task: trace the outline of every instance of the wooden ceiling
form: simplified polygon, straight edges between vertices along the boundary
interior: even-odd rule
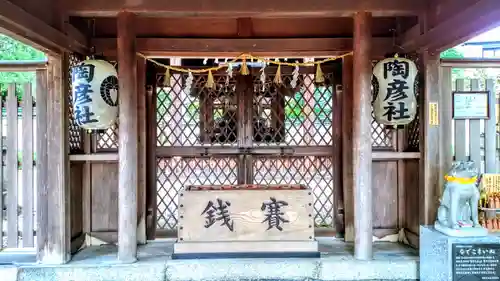
[[[401,51],[423,51],[439,52],[499,24],[500,14],[500,0],[295,0],[258,0],[246,1],[224,0],[8,0],[0,0],[0,31],[25,39],[44,49],[58,53],[62,50],[86,52],[96,43],[109,49],[116,48],[116,15],[121,11],[136,13],[135,26],[139,47],[160,50],[164,48],[173,52],[185,52],[195,48],[207,53],[211,50],[256,51],[287,49],[293,54],[314,53],[318,45],[324,54],[330,54],[334,51],[352,50],[353,23],[352,16],[359,11],[371,12],[373,16],[371,27],[375,45],[384,48],[395,46]]]
[[[345,17],[331,18],[315,18],[311,17],[289,18],[203,18],[199,17],[173,18],[139,17],[136,21],[136,33],[138,37],[162,37],[185,38],[317,38],[352,37],[353,31],[353,23],[352,18]],[[70,22],[91,37],[96,38],[105,38],[116,37],[117,31],[116,18],[103,17],[91,18],[83,18],[71,17]],[[408,17],[378,17],[373,19],[372,35],[376,37],[392,37],[400,35],[419,22],[416,16]]]
[[[236,18],[249,17],[253,18],[260,17],[350,17],[356,12],[361,11],[371,12],[375,16],[394,16],[419,15],[426,9],[426,1],[422,0],[303,0],[254,0],[248,1],[238,0],[181,0],[175,1],[153,0],[73,0],[71,1],[63,1],[64,8],[70,16],[96,17],[115,16],[119,12],[125,10],[132,12],[140,16],[171,17],[229,17]]]
[[[185,0],[175,1],[153,0],[87,0],[85,1],[66,1],[64,9],[70,17],[70,22],[90,38],[116,38],[117,32],[116,14],[124,9],[137,15],[135,22],[136,36],[142,38],[183,38],[187,39],[200,38],[220,39],[247,38],[259,39],[304,38],[352,38],[353,30],[352,14],[360,10],[371,11],[374,16],[372,23],[372,34],[376,37],[384,37],[391,41],[418,23],[418,16],[424,9],[423,1],[397,0],[378,0],[374,1],[360,0],[263,0],[241,1],[219,0]]]

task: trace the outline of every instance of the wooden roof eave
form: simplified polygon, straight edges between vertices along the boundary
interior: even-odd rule
[[[426,31],[422,26],[428,25],[424,22],[415,26],[398,38],[399,46],[406,51],[419,51],[426,50],[430,52],[440,52],[455,46],[500,24],[498,17],[500,13],[500,6],[498,0],[480,0],[471,5],[462,4],[462,7],[455,13],[450,13],[445,17],[439,17],[435,20],[437,24],[432,28]],[[458,4],[454,1],[448,1],[438,9],[444,10],[449,9],[458,9],[450,6]],[[430,9],[425,14],[435,14],[434,10]]]
[[[201,38],[136,38],[136,50],[150,57],[169,57],[173,56],[194,57],[221,57],[236,56],[244,52],[251,53],[255,55],[266,57],[305,57],[309,56],[320,57],[329,57],[342,54],[347,53],[353,50],[353,43],[352,38],[254,38],[247,39],[245,38],[231,38],[223,39]],[[116,56],[116,38],[95,38],[90,41],[97,53],[110,57]],[[394,51],[392,38],[379,38],[375,37],[373,40],[373,57],[378,58]]]
[[[58,55],[64,51],[76,52],[86,54],[89,49],[88,39],[78,31],[67,23],[66,29],[68,34],[65,34],[61,31],[56,29],[48,24],[7,0],[0,0],[0,31],[15,38],[20,41],[33,46],[49,54],[54,54]]]
[[[379,0],[375,1],[357,0],[311,0],[307,1],[297,0],[277,0],[273,1],[265,0],[240,1],[222,0],[207,1],[203,0],[191,0],[187,1],[181,0],[168,1],[160,0],[138,1],[116,0],[88,0],[84,1],[72,0],[66,2],[67,11],[70,16],[95,17],[114,17],[121,11],[128,11],[140,16],[169,17],[230,17],[234,18],[251,17],[351,17],[355,13],[359,11],[371,12],[375,16],[396,16],[419,15],[424,10],[426,1],[402,0]]]

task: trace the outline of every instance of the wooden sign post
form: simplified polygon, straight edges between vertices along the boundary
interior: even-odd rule
[[[489,110],[489,95],[490,97],[489,91],[472,91],[466,92],[458,91],[453,93],[453,119],[489,119],[490,115]]]

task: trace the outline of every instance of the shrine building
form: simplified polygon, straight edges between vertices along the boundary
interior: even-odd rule
[[[496,60],[441,60],[440,53],[500,24],[500,0],[316,0],[302,1],[262,0],[245,1],[79,0],[0,0],[0,32],[45,52],[48,61],[23,63],[0,61],[0,72],[35,72],[33,85],[9,85],[2,99],[4,162],[0,174],[4,176],[0,234],[0,272],[16,272],[12,280],[201,280],[260,279],[285,280],[418,280],[419,226],[434,224],[444,177],[453,160],[476,160],[480,172],[496,173],[496,122],[494,81],[473,82],[471,87],[458,82],[452,87],[452,68],[497,66]],[[490,106],[483,125],[470,121],[467,133],[478,135],[467,143],[454,138],[466,133],[466,123],[452,120],[452,89],[489,91]],[[30,262],[15,260],[22,255]]]

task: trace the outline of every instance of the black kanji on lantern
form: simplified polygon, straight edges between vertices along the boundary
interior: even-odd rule
[[[94,119],[93,120],[94,113],[90,111],[90,110],[89,106],[76,106],[75,109],[75,120],[78,126],[79,125],[83,125],[85,124],[98,122],[98,120]]]
[[[89,123],[94,123],[99,121],[91,117],[95,115],[94,112],[90,111],[90,107],[87,104],[93,101],[90,95],[93,91],[90,89],[90,85],[84,83],[80,84],[74,86],[74,102],[73,100],[75,111],[75,120],[78,125],[81,125]]]
[[[81,79],[85,79],[87,83],[89,83],[93,81],[94,76],[94,72],[95,66],[90,64],[81,64],[77,66],[75,66],[72,70],[72,81],[74,82]]]
[[[94,70],[95,66],[88,64],[81,64],[73,68],[72,73],[72,80],[74,84],[74,92],[73,103],[75,115],[75,120],[78,125],[83,125],[85,124],[99,122],[95,119],[92,117],[95,115],[87,104],[92,102],[92,98],[91,95],[93,91],[90,84],[94,78]]]
[[[376,108],[375,115],[377,119],[385,119],[386,121],[393,122],[399,120],[401,120],[395,123],[402,124],[406,120],[411,118],[411,116],[413,107],[410,107],[409,103],[412,102],[413,88],[409,83],[414,80],[410,77],[412,69],[411,61],[395,58],[386,60],[376,66],[375,81],[380,82],[379,84],[380,88],[376,89],[376,95],[380,94],[380,99],[377,97],[377,104],[373,106]],[[378,81],[383,79],[378,76],[382,74],[384,82]]]
[[[388,86],[386,94],[384,101],[390,100],[391,101],[398,101],[407,98],[408,96],[405,91],[409,89],[408,84],[407,86],[407,81],[398,79],[394,79],[392,82],[388,83]]]
[[[204,227],[208,228],[215,224],[216,221],[222,221],[221,226],[225,226],[232,232],[234,229],[234,223],[231,218],[229,214],[229,210],[228,209],[231,205],[229,201],[222,201],[221,199],[217,199],[217,205],[213,201],[209,201],[207,205],[201,214],[201,215],[205,215],[205,219],[206,219]]]
[[[393,102],[388,102],[386,107],[385,105],[384,108],[385,112],[384,112],[383,116],[386,116],[388,121],[404,119],[410,118],[410,116],[406,114],[408,111],[404,102],[398,102],[396,107]]]
[[[84,83],[82,84],[78,84],[74,86],[74,104],[76,105],[80,105],[86,103],[92,102],[92,99],[90,95],[93,91],[90,84],[86,84]]]
[[[388,73],[391,72],[391,76],[395,77],[396,76],[400,76],[405,79],[407,79],[409,75],[409,63],[405,61],[400,61],[396,59],[395,60],[388,62],[384,63],[384,78],[387,79],[388,77]]]
[[[290,222],[284,218],[284,214],[281,209],[284,206],[288,206],[288,203],[282,200],[277,200],[273,197],[270,197],[270,201],[262,203],[261,210],[266,211],[265,218],[261,223],[267,222],[268,226],[267,230],[274,228],[278,229],[279,231],[283,231],[282,224]]]

